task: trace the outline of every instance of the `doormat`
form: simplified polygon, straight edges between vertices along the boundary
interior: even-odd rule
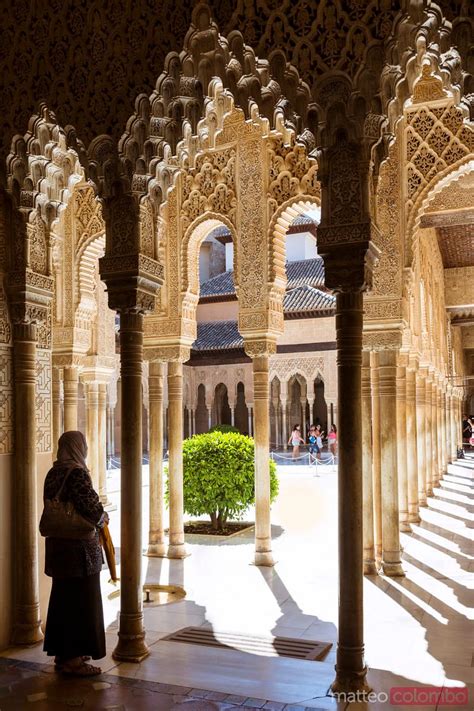
[[[187,627],[162,638],[163,641],[172,641],[226,649],[233,649],[258,655],[275,657],[279,656],[316,661],[322,661],[332,646],[332,643],[311,640],[280,637],[260,637],[246,634],[217,632],[201,627]]]

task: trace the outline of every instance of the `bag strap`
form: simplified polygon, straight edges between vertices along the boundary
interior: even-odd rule
[[[73,470],[79,468],[77,467],[72,467],[67,470],[60,487],[59,489],[53,498],[53,500],[58,501],[60,500],[60,496],[63,490],[67,480],[70,474]]]

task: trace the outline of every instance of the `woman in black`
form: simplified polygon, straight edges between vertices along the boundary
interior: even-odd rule
[[[77,512],[96,525],[96,533],[92,539],[84,540],[46,537],[46,550],[45,573],[53,579],[45,632],[44,649],[50,657],[54,655],[58,671],[79,676],[90,676],[101,673],[101,669],[86,663],[89,658],[98,659],[106,656],[105,636],[100,583],[100,572],[103,562],[98,531],[109,520],[94,488],[86,465],[87,445],[84,435],[76,431],[68,431],[59,438],[57,459],[46,477],[44,488],[44,499],[53,499],[67,475],[66,482],[60,496],[61,500],[72,501]]]

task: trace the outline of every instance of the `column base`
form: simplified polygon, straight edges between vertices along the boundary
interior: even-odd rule
[[[411,533],[411,528],[408,521],[409,520],[399,521],[399,529],[401,532],[410,533]]]
[[[27,646],[32,646],[37,644],[43,640],[44,636],[41,627],[41,622],[38,621],[34,623],[16,623],[13,628],[12,632],[11,643],[12,645]]]
[[[355,693],[356,692],[369,694],[372,690],[367,681],[367,666],[359,672],[342,669],[335,665],[336,673],[336,677],[330,688],[332,695],[336,696],[343,694]]]
[[[154,543],[148,545],[148,547],[146,555],[149,557],[158,557],[162,558],[166,557],[166,543]]]
[[[271,549],[270,551],[256,551],[255,553],[254,564],[257,566],[270,567],[274,567],[275,563]]]
[[[368,559],[363,561],[363,574],[366,575],[378,575],[378,569],[376,563],[374,559]]]
[[[427,503],[426,494],[422,493],[424,494],[420,494],[419,499],[419,506],[422,507],[427,507],[428,504]]]
[[[177,559],[182,559],[187,557],[191,554],[187,552],[186,548],[185,543],[180,543],[178,544],[169,544],[166,554],[168,558]]]
[[[389,577],[405,577],[405,573],[402,567],[401,563],[394,563],[382,561],[381,569],[383,574]]]
[[[431,488],[427,489],[426,494],[427,497],[433,497],[434,495],[433,490],[434,489]]]
[[[418,512],[417,511],[413,511],[415,512],[409,513],[409,523],[413,523],[418,524],[421,522],[421,517],[420,517]]]
[[[121,613],[119,621],[118,643],[112,654],[114,660],[138,663],[148,656],[150,653],[145,641],[145,632],[143,626],[143,613],[133,614],[127,614]]]

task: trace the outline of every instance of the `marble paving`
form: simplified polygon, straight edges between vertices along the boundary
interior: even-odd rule
[[[0,710],[28,707],[54,709],[76,705],[86,709],[171,709],[186,705],[186,710],[243,707],[293,711],[303,708],[329,709],[402,708],[385,700],[392,687],[438,687],[438,692],[451,687],[467,687],[471,696],[468,705],[451,708],[474,708],[473,623],[474,552],[473,548],[474,460],[464,460],[452,465],[410,534],[402,534],[406,577],[391,579],[384,576],[365,577],[365,638],[369,681],[378,697],[372,702],[338,702],[327,693],[334,675],[335,644],[323,662],[257,656],[236,648],[218,649],[161,640],[165,635],[187,626],[207,626],[216,634],[235,631],[268,637],[281,636],[337,642],[337,474],[334,467],[279,467],[280,495],[272,510],[275,568],[266,570],[252,565],[253,532],[241,534],[226,541],[194,536],[188,536],[189,557],[180,562],[143,557],[144,575],[147,582],[178,585],[187,590],[185,599],[162,606],[145,605],[145,620],[150,656],[139,665],[114,662],[111,656],[116,640],[119,597],[102,572],[108,655],[101,663],[104,674],[93,680],[60,680],[40,648],[5,650],[0,670]],[[119,516],[118,470],[113,470],[109,479],[109,497],[118,507],[111,515],[113,540],[119,542]],[[144,542],[148,526],[148,467],[144,467]],[[436,711],[449,708],[432,694],[427,705],[414,708]]]

